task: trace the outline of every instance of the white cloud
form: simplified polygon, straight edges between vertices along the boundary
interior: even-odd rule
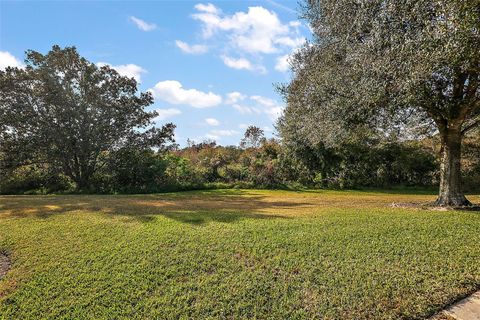
[[[301,46],[304,42],[305,44],[305,38],[299,37],[295,38],[287,37],[281,37],[277,39],[276,38],[276,43],[284,45],[289,47],[294,48]]]
[[[139,66],[134,64],[116,65],[112,65],[108,63],[103,62],[99,62],[95,65],[101,67],[106,65],[117,71],[120,75],[125,76],[131,78],[133,77],[136,81],[140,83],[141,81],[141,76],[142,74],[147,72],[146,70]]]
[[[160,81],[152,88],[150,90],[156,99],[162,100],[172,104],[183,104],[198,108],[203,108],[216,106],[222,103],[222,97],[211,92],[203,92],[196,89],[184,89],[180,82],[172,80]]]
[[[220,12],[220,10],[210,3],[206,4],[199,4],[195,5],[195,9],[202,12],[205,12],[213,14],[219,14]]]
[[[211,130],[210,133],[220,136],[232,136],[238,134],[239,134],[239,132],[235,130]]]
[[[291,55],[288,54],[284,55],[277,57],[275,67],[276,70],[281,72],[285,72],[289,70],[290,66],[288,60],[290,56]]]
[[[215,140],[220,140],[220,136],[212,134],[213,133],[207,133],[204,138]],[[204,137],[200,137],[198,139],[200,140]]]
[[[254,114],[252,113],[260,114],[261,112],[261,110],[257,108],[245,105],[235,104],[233,104],[232,107],[242,114]]]
[[[276,102],[275,100],[261,96],[257,95],[251,95],[248,100],[249,104],[240,104],[235,102],[231,104],[233,108],[242,114],[264,114],[268,116],[270,120],[275,121],[280,116],[283,111],[284,107]]]
[[[211,4],[205,5],[200,4],[194,7],[199,11],[191,16],[202,23],[203,36],[208,39],[215,34],[223,31],[232,46],[245,52],[250,53],[274,53],[279,51],[282,46],[295,47],[300,41],[304,42],[304,38],[300,36],[298,29],[299,23],[294,21],[284,25],[279,19],[275,12],[266,9],[260,6],[253,7],[249,7],[247,12],[237,12],[232,15],[223,15],[220,10]]]
[[[216,140],[220,140],[221,138],[221,137],[238,135],[239,133],[238,131],[234,130],[211,130],[204,136],[207,138]]]
[[[6,51],[0,51],[0,70],[3,70],[7,68],[5,67],[16,67],[23,68],[24,64],[18,59],[10,53]]]
[[[152,23],[148,23],[145,21],[141,19],[134,16],[130,16],[129,19],[131,21],[141,30],[146,32],[151,31],[157,28],[156,24]]]
[[[256,95],[250,97],[250,99],[256,102],[262,108],[263,112],[264,113],[273,121],[274,121],[282,114],[283,110],[283,106],[280,105],[275,101],[271,99],[264,97]]]
[[[202,54],[207,52],[208,51],[208,47],[205,45],[195,44],[197,45],[190,45],[187,43],[180,40],[176,40],[175,42],[176,46],[182,50],[182,52],[190,54]]]
[[[158,109],[154,110],[158,113],[158,116],[153,119],[154,122],[160,121],[174,116],[182,113],[181,110],[174,108],[170,108],[166,109]]]
[[[242,58],[237,59],[226,56],[222,56],[222,59],[225,64],[226,65],[232,68],[237,69],[242,69],[253,70],[253,68],[249,60]]]
[[[235,91],[227,94],[226,97],[227,97],[225,103],[231,105],[229,104],[234,104],[245,99],[247,97],[239,92]]]
[[[289,22],[289,25],[292,27],[298,28],[299,27],[302,25],[300,21],[293,21]]]
[[[217,119],[213,118],[206,118],[205,121],[208,125],[212,126],[216,126],[220,125],[220,123]]]
[[[225,65],[229,66],[228,67],[240,70],[243,69],[251,71],[257,71],[262,74],[266,73],[266,71],[265,67],[258,65],[253,65],[250,61],[245,58],[240,58],[236,59],[231,57],[225,56],[221,57]]]

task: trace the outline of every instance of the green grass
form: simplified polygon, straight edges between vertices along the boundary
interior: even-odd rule
[[[431,194],[416,195],[399,193],[326,191],[304,192],[244,190],[213,190],[207,191],[135,196],[0,196],[0,250],[8,253],[13,261],[12,269],[0,283],[0,319],[203,319],[208,318],[313,319],[424,319],[451,302],[480,288],[480,212],[454,211],[454,212],[388,208],[391,202],[434,200]],[[474,202],[480,202],[479,195],[469,197]]]

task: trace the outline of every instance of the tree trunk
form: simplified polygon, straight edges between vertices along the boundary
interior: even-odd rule
[[[461,148],[462,136],[460,127],[446,127],[445,130],[441,131],[441,154],[440,177],[440,181],[439,196],[435,204],[441,206],[466,206],[471,204],[466,198],[462,191],[461,180]]]

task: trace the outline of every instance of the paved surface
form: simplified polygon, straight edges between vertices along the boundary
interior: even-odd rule
[[[480,320],[480,291],[477,292],[470,296],[462,300],[451,306],[444,311],[445,314],[455,319],[460,320]]]

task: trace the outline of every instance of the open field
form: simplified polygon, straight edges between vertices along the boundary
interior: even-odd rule
[[[75,319],[198,319],[209,318],[312,319],[424,319],[450,303],[480,288],[480,212],[427,210],[389,208],[391,202],[431,201],[436,197],[430,194],[412,195],[399,193],[347,191],[314,191],[310,192],[235,190],[216,190],[152,195],[89,196],[0,196],[0,251],[9,254],[13,268],[0,283],[0,319]],[[473,202],[480,203],[480,196],[469,196]]]

